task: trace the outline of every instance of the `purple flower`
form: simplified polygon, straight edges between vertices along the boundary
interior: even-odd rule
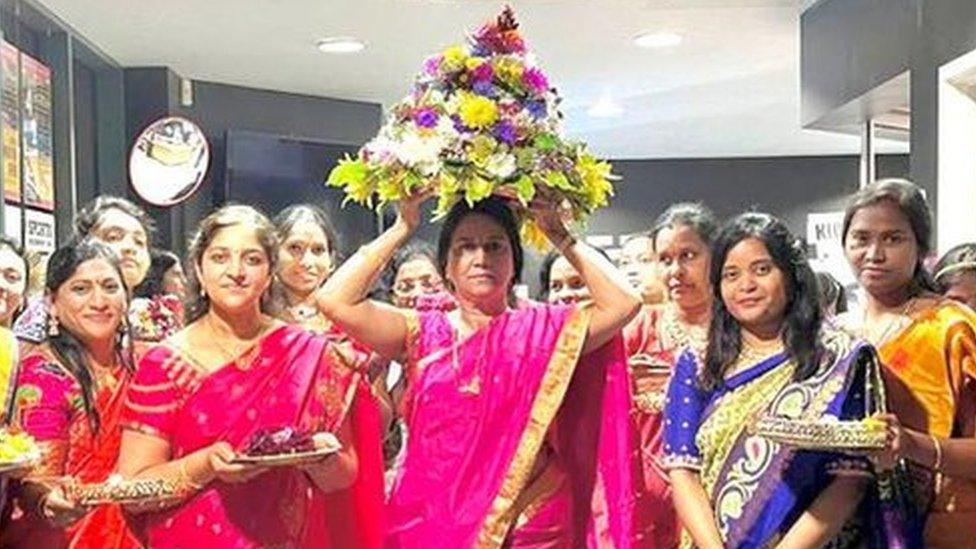
[[[466,127],[461,120],[460,116],[455,114],[451,116],[452,121],[454,129],[459,133],[465,133],[470,132],[470,128]]]
[[[477,94],[486,97],[493,98],[497,96],[497,93],[495,89],[490,80],[488,81],[476,81],[472,86],[472,91]]]
[[[490,62],[483,62],[474,69],[471,73],[472,79],[476,82],[490,82],[493,77],[493,68]]]
[[[545,117],[547,113],[546,105],[544,101],[532,100],[534,101],[527,101],[525,104],[526,110],[536,119],[540,119]]]
[[[493,126],[493,134],[498,141],[511,145],[514,144],[517,138],[516,128],[510,121],[502,119]]]
[[[539,94],[543,93],[549,88],[548,80],[542,71],[534,67],[524,71],[522,77],[523,83],[529,88]]]
[[[438,121],[438,115],[431,107],[424,107],[414,112],[413,119],[417,126],[425,128],[431,128],[436,126]]]
[[[427,58],[424,62],[423,66],[426,73],[430,75],[435,76],[439,73],[440,67],[442,60],[442,55],[435,55]]]

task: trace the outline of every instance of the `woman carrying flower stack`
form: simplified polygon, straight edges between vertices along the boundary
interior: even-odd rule
[[[564,219],[580,220],[607,201],[609,165],[596,161],[583,146],[560,138],[556,97],[541,71],[530,63],[511,11],[507,10],[496,21],[480,29],[466,46],[455,46],[428,60],[411,94],[394,108],[390,119],[354,160],[346,160],[330,175],[329,184],[343,186],[351,200],[371,205],[374,193],[381,203],[398,202],[398,222],[339,268],[319,293],[319,307],[352,337],[405,364],[407,388],[402,410],[411,434],[389,505],[388,547],[428,547],[433,539],[449,547],[631,546],[633,501],[626,369],[620,330],[639,308],[639,299],[622,275],[599,253],[571,237]],[[405,244],[421,221],[420,203],[432,193],[438,196],[437,214],[446,218],[438,245],[437,267],[458,304],[454,311],[433,310],[418,314],[367,300],[368,289],[398,248]],[[540,305],[514,308],[512,289],[519,276],[523,257],[519,220],[526,240],[551,242],[583,277],[593,299],[589,306]],[[612,510],[606,530],[597,523],[599,501]]]

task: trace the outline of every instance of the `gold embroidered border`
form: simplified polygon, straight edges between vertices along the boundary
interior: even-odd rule
[[[137,412],[146,413],[163,413],[172,411],[178,408],[178,404],[172,403],[157,405],[144,405],[133,402],[130,398],[126,398],[125,402],[125,406]]]
[[[525,486],[551,422],[561,404],[582,350],[590,317],[590,310],[584,306],[571,312],[558,338],[530,412],[529,418],[501,487],[478,534],[476,547],[501,547],[519,510],[516,502]]]
[[[156,428],[140,422],[132,421],[128,421],[121,424],[122,429],[129,430],[157,438],[167,441],[170,439]]]
[[[158,392],[176,388],[176,384],[172,381],[166,381],[166,382],[148,385],[132,383],[129,385],[129,389],[136,392],[149,393]]]

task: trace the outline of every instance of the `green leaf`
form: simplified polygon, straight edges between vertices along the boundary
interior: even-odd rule
[[[555,171],[551,171],[546,174],[545,179],[547,186],[566,191],[570,191],[574,188],[566,176],[566,175],[561,172]]]
[[[522,175],[515,181],[514,185],[517,195],[523,206],[526,206],[534,198],[536,191],[534,181],[527,175]]]
[[[541,151],[550,151],[555,149],[558,144],[558,140],[553,134],[545,133],[537,136],[534,141],[534,146]]]
[[[490,196],[493,190],[493,185],[491,181],[477,175],[473,175],[466,183],[465,188],[465,199],[469,206]]]
[[[358,159],[353,159],[348,156],[340,160],[337,166],[333,168],[328,177],[326,183],[329,186],[342,187],[347,185],[360,183],[365,180],[368,174],[368,169],[365,163]]]

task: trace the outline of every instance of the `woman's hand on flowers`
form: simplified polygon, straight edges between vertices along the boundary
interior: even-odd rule
[[[398,217],[397,222],[402,224],[412,232],[419,226],[422,216],[422,204],[434,194],[435,189],[430,186],[418,189],[412,194],[397,203],[398,213]]]
[[[571,236],[566,226],[569,219],[569,210],[554,196],[537,196],[528,204],[528,209],[534,221],[554,246],[558,248]]]

